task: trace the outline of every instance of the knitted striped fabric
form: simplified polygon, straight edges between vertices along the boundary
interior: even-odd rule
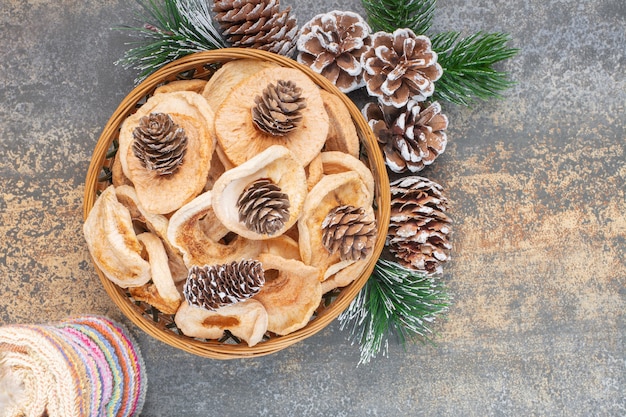
[[[147,385],[144,362],[138,349],[125,327],[106,318],[97,316],[80,316],[52,325],[9,325],[0,327],[0,417],[34,416],[39,417],[46,415],[50,417],[122,417],[139,416],[144,403]]]

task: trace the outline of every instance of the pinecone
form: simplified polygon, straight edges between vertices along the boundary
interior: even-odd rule
[[[187,150],[187,137],[183,129],[176,125],[168,114],[162,113],[152,113],[141,118],[138,126],[133,132],[134,141],[132,145],[133,153],[142,163],[147,170],[155,171],[160,175],[170,175],[176,172],[178,168],[182,163]]]
[[[269,179],[259,179],[249,185],[240,196],[237,202],[237,206],[239,211],[239,220],[245,224],[250,230],[260,234],[272,235],[282,228],[289,217],[289,210],[290,204],[288,195],[282,192],[280,188]]]
[[[333,11],[328,13],[317,15],[303,26],[297,42],[298,55],[297,61],[308,66],[314,71],[321,74],[335,84],[341,91],[345,93],[358,89],[364,85],[362,74],[363,68],[360,59],[362,54],[370,43],[370,28],[360,15],[352,12]]]
[[[441,111],[440,103],[425,104],[420,109],[420,103],[410,99],[405,107],[399,108],[391,106],[385,106],[379,103],[368,103],[362,111],[379,142],[382,146],[387,166],[394,172],[401,173],[408,171],[413,172],[419,172],[426,166],[431,164],[438,156],[444,152],[447,144],[447,137],[445,130],[448,125],[448,119]]]
[[[434,82],[440,78],[443,73],[441,66],[437,62],[437,55],[431,48],[430,38],[422,35],[416,36],[411,29],[398,29],[391,34],[383,32],[377,32],[371,36],[371,46],[361,55],[361,61],[364,68],[364,80],[369,94],[378,98],[384,104],[389,106],[400,107],[404,106],[411,98],[417,101],[423,101],[434,93]]]
[[[376,222],[374,218],[366,215],[364,209],[348,205],[343,205],[335,208],[329,212],[322,223],[322,242],[325,248],[332,254],[339,251],[341,260],[357,260],[364,259],[371,251],[374,245],[376,236]]]
[[[276,85],[269,83],[261,95],[257,96],[255,99],[256,106],[252,108],[252,117],[255,124],[258,128],[274,136],[283,136],[295,128],[302,119],[301,111],[307,104],[302,96],[301,98],[302,90],[296,86],[293,82],[279,80]]]
[[[232,46],[265,50],[290,57],[295,48],[295,38],[298,32],[296,17],[290,16],[291,6],[279,12],[280,5],[279,0],[215,0],[213,8],[215,18],[219,25],[223,35]]]
[[[417,176],[409,176],[391,182],[391,210],[390,223],[387,241],[389,249],[403,266],[429,274],[440,274],[442,270],[442,264],[448,260],[451,246],[448,240],[450,219],[445,213],[449,203],[442,193],[442,186],[428,179]]]
[[[211,310],[215,310],[220,307],[243,301],[257,294],[265,282],[264,271],[260,262],[255,260],[240,260],[242,261],[218,265],[192,266],[183,288],[183,293],[188,304]]]

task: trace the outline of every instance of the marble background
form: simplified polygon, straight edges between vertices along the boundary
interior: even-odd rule
[[[499,68],[510,72],[517,84],[502,99],[479,103],[472,108],[445,105],[450,120],[448,149],[424,175],[444,185],[454,221],[453,258],[445,269],[445,281],[455,300],[446,318],[437,324],[436,345],[390,345],[389,356],[357,367],[359,352],[336,322],[313,337],[276,354],[256,359],[221,361],[200,358],[175,349],[148,336],[123,317],[102,288],[92,266],[81,231],[84,181],[91,154],[105,123],[133,85],[134,73],[113,64],[127,48],[128,36],[110,28],[133,23],[138,4],[120,0],[3,0],[0,4],[0,302],[0,323],[46,322],[84,313],[103,314],[127,324],[144,354],[150,383],[143,416],[504,416],[626,416],[626,201],[625,197],[626,5],[622,0],[532,0],[516,2],[501,0],[438,0],[433,32],[456,30],[468,34],[478,31],[503,31],[511,34],[511,45],[522,51]],[[335,9],[362,12],[361,2],[353,0],[283,0],[282,5],[292,5],[301,24],[318,13]]]

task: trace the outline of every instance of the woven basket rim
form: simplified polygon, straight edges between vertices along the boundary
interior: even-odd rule
[[[216,359],[228,359],[257,357],[277,352],[319,332],[334,320],[350,303],[362,288],[371,273],[378,258],[382,252],[389,222],[390,210],[389,181],[384,161],[375,137],[361,113],[354,103],[326,78],[290,58],[261,50],[238,48],[224,48],[190,54],[162,67],[136,86],[120,103],[104,127],[95,147],[86,176],[83,206],[83,219],[86,219],[96,199],[100,173],[105,162],[107,153],[123,121],[134,112],[141,100],[152,93],[157,86],[172,79],[182,73],[207,64],[222,63],[233,60],[249,58],[270,61],[285,67],[298,69],[303,72],[321,88],[338,96],[346,106],[356,127],[362,145],[365,149],[376,184],[374,207],[377,219],[378,235],[374,248],[374,254],[361,274],[351,283],[341,289],[332,304],[303,328],[287,335],[273,337],[249,348],[246,343],[232,344],[194,339],[159,328],[154,321],[147,318],[137,310],[123,290],[103,275],[92,259],[92,263],[107,293],[124,315],[142,330],[151,336],[169,345],[195,355]]]

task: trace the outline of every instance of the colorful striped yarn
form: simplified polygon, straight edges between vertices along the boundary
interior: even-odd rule
[[[0,404],[0,417],[34,416],[65,417],[122,417],[139,416],[145,400],[147,383],[144,364],[139,350],[125,328],[119,324],[101,316],[80,316],[52,325],[9,325],[0,327],[0,395],[4,378],[10,378],[24,389],[18,403]]]

